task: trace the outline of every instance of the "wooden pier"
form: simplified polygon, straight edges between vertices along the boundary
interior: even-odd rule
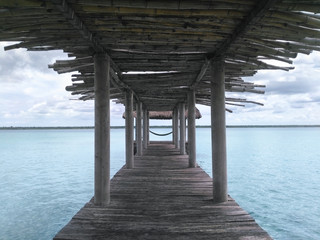
[[[233,112],[225,106],[242,106],[261,103],[233,95],[226,95],[226,92],[239,93],[246,92],[263,94],[265,85],[248,82],[246,78],[252,76],[261,70],[289,70],[293,67],[275,63],[292,64],[298,53],[309,54],[314,50],[319,51],[320,31],[319,11],[320,0],[308,1],[286,0],[237,1],[144,0],[138,1],[119,0],[115,1],[27,0],[0,0],[0,23],[4,26],[0,32],[0,41],[13,41],[5,50],[24,48],[31,51],[63,50],[71,58],[57,61],[49,66],[59,73],[71,73],[71,85],[65,88],[74,95],[78,95],[80,100],[95,100],[94,201],[89,202],[56,237],[56,239],[166,239],[170,238],[191,239],[269,239],[268,235],[228,196],[225,111]],[[110,182],[110,99],[126,106],[126,165]],[[200,168],[196,168],[196,136],[195,103],[211,107],[211,144],[213,180]],[[150,111],[163,112],[172,111],[173,127],[173,145],[154,143],[142,155],[142,147],[147,148],[149,141]],[[136,126],[137,157],[133,156],[133,110],[137,113]],[[186,138],[186,119],[188,123],[188,156],[184,155]],[[180,143],[180,153],[176,149]]]
[[[188,155],[180,155],[180,151],[172,144],[167,142],[151,142],[143,156],[135,158],[135,169],[128,169],[124,167],[111,179],[111,203],[105,207],[94,206],[93,200],[86,204],[59,233],[55,236],[54,240],[71,239],[193,239],[272,239],[269,235],[260,227],[250,215],[245,211],[229,196],[226,203],[214,204],[212,200],[212,179],[199,167],[189,169]]]

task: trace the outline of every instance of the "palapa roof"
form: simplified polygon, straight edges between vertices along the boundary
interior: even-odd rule
[[[163,120],[167,120],[172,119],[173,113],[173,111],[149,111],[149,118],[152,119]],[[202,116],[198,108],[195,108],[195,117],[196,119],[200,119]],[[133,111],[133,117],[136,118],[137,114],[136,115],[136,111]],[[187,118],[188,114],[188,110],[186,110],[185,113],[185,118]],[[124,112],[122,117],[125,119],[125,112]]]
[[[50,67],[59,73],[78,71],[72,75],[72,85],[65,88],[83,100],[94,99],[94,79],[93,54],[97,52],[105,52],[111,57],[111,98],[120,103],[124,103],[125,91],[132,89],[135,99],[140,101],[151,111],[171,110],[180,102],[186,102],[189,89],[196,89],[196,103],[210,105],[210,94],[211,62],[224,56],[226,71],[225,87],[227,92],[244,92],[263,93],[261,86],[246,82],[241,78],[254,75],[259,69],[279,69],[288,70],[291,68],[269,65],[263,60],[275,60],[291,64],[298,52],[308,54],[313,50],[320,50],[320,16],[314,14],[320,12],[320,0],[143,0],[0,0],[0,41],[13,41],[18,42],[4,49],[25,48],[31,51],[61,49],[69,54],[70,60],[57,61]],[[251,102],[245,99],[227,97],[226,102],[230,104]]]

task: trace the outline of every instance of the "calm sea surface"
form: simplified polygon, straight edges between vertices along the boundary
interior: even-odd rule
[[[93,140],[94,134],[92,129],[70,129],[68,130],[0,130],[0,240],[16,240],[51,239],[93,195]],[[320,239],[320,128],[227,128],[229,194],[253,216],[260,225],[275,239]],[[211,176],[211,157],[210,128],[197,128],[197,161]],[[123,129],[112,129],[111,134],[111,175],[115,174],[123,165],[125,156],[124,151],[125,134]],[[162,133],[170,131],[170,129],[152,129],[157,132]],[[151,135],[151,140],[163,140],[172,138],[156,138]]]

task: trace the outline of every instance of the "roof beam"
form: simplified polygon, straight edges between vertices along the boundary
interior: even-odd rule
[[[207,70],[210,65],[211,60],[207,59],[206,59],[204,64],[202,65],[201,69],[196,78],[194,82],[192,83],[191,88],[192,89],[194,89],[197,85],[203,78],[204,77]]]
[[[227,39],[219,44],[216,48],[216,50],[207,54],[208,58],[208,59],[213,60],[222,56],[225,54],[232,44],[244,34],[245,34],[248,29],[250,25],[254,24],[260,20],[268,9],[278,0],[260,0],[256,6],[254,8],[248,15],[235,29],[235,30],[231,36]]]
[[[208,53],[207,58],[200,71],[197,77],[194,81],[190,87],[195,88],[202,79],[210,65],[210,62],[214,60],[223,56],[228,50],[233,43],[238,39],[245,34],[249,27],[251,25],[257,22],[262,18],[264,14],[277,0],[259,0],[258,3],[248,15],[235,29],[231,36],[222,42],[216,47],[214,51]]]
[[[86,26],[84,22],[80,19],[72,8],[68,3],[67,0],[51,0],[51,1],[57,10],[60,11],[70,24],[76,29],[77,29],[84,39],[86,39],[95,52],[103,52],[108,53],[107,49],[105,49],[93,35]],[[115,79],[115,83],[119,86],[124,87],[124,88],[133,92],[134,96],[138,99],[137,95],[128,85],[124,83],[121,76],[121,72],[120,68],[116,65],[112,59],[109,54],[108,54],[112,63],[112,67],[114,71],[113,74],[113,78]]]
[[[77,16],[75,12],[69,5],[67,1],[68,0],[51,0],[51,1],[57,10],[61,12],[63,15],[74,28],[78,30],[78,31],[82,36],[82,37],[88,41],[95,52],[106,52],[103,46],[99,44],[99,43],[93,35],[88,29],[82,20]]]

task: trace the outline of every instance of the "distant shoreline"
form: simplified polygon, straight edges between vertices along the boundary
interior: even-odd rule
[[[94,127],[92,126],[80,126],[74,127],[68,126],[64,126],[62,127],[0,127],[0,130],[51,130],[78,129],[94,129]],[[316,127],[316,128],[320,127],[320,125],[228,125],[227,128],[311,128]],[[171,126],[166,125],[168,126],[149,126],[152,128],[171,128]],[[112,126],[109,128],[114,129],[123,129],[126,127],[124,126]],[[201,126],[197,126],[197,128],[210,128],[210,126],[208,125],[199,125]]]

